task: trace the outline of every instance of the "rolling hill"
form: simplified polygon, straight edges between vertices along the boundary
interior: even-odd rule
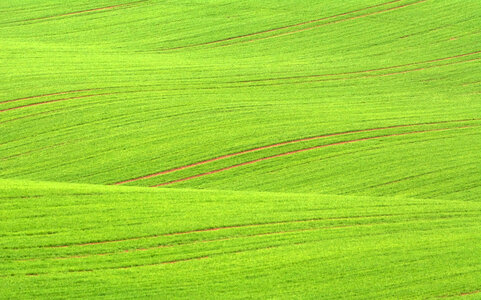
[[[13,0],[0,2],[0,258],[0,298],[230,298],[425,299],[481,296],[481,160],[481,2],[453,0],[242,1],[76,0],[68,3],[56,0]]]

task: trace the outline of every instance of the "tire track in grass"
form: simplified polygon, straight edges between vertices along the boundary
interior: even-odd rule
[[[65,101],[77,99],[89,98],[99,96],[111,95],[114,93],[102,93],[104,94],[86,95],[73,97],[58,99],[40,102],[29,104],[24,105],[10,108],[0,110],[0,113],[3,112],[25,108],[30,107],[53,103]]]
[[[115,5],[104,7],[89,9],[85,10],[66,13],[57,15],[42,17],[23,20],[16,21],[5,23],[2,24],[17,23],[46,20],[56,18],[67,16],[77,15],[89,13],[109,10],[113,10],[118,8],[125,7],[139,3],[145,2],[150,0],[141,0],[137,1],[126,3]]]
[[[51,100],[34,103],[24,105],[0,110],[0,113],[3,112],[20,109],[30,107],[59,102],[78,99],[88,98],[101,96],[105,96],[123,94],[134,93],[143,92],[141,91],[125,91],[121,92],[114,92],[104,93],[89,95],[78,96],[66,98],[58,99]]]
[[[72,270],[68,270],[68,272],[89,272],[107,270],[116,270],[129,269],[141,267],[147,267],[163,265],[168,264],[172,264],[184,262],[188,262],[198,260],[208,259],[211,257],[209,256],[198,256],[200,257],[195,257],[182,259],[178,259],[174,260],[148,264],[139,265],[125,266],[113,267],[109,267],[97,269],[90,269]],[[49,274],[47,273],[41,273],[44,274]]]
[[[355,10],[334,15],[317,19],[305,21],[300,23],[278,27],[276,28],[265,30],[247,34],[231,37],[213,41],[201,43],[190,45],[175,47],[173,48],[161,49],[161,51],[165,51],[181,49],[194,47],[215,44],[223,42],[228,41],[259,35],[267,33],[274,32],[285,29],[293,28],[304,25],[321,21],[326,20],[337,17],[343,16],[362,11],[369,9],[391,4],[402,1],[404,0],[395,0],[371,6]]]
[[[44,149],[49,149],[54,148],[68,144],[65,142],[60,142],[62,143],[58,143],[51,145],[45,146],[38,148],[33,149],[28,151],[12,155],[1,157],[0,160],[8,160],[14,158],[21,157],[27,155],[29,155],[36,152],[46,150]]]
[[[78,255],[59,257],[46,258],[46,259],[55,260],[71,259],[80,258],[85,258],[95,256],[100,256],[113,255],[123,253],[130,253],[140,251],[146,251],[164,248],[170,248],[180,246],[185,246],[198,244],[203,243],[207,243],[225,241],[229,241],[237,239],[258,237],[282,234],[302,232],[311,231],[318,231],[326,229],[335,229],[353,227],[363,226],[367,226],[388,224],[395,224],[396,222],[392,223],[382,222],[377,223],[348,224],[343,225],[327,226],[312,228],[305,228],[289,230],[277,231],[254,234],[225,237],[215,239],[205,240],[200,240],[183,243],[161,245],[145,248],[126,249],[126,250],[114,252],[99,253],[82,255]],[[20,261],[28,261],[39,260],[37,259],[29,259],[25,260]],[[385,217],[384,215],[379,217]]]
[[[355,77],[330,78],[314,80],[310,80],[289,82],[276,82],[268,84],[257,84],[234,86],[226,86],[221,88],[229,88],[252,87],[268,87],[285,85],[290,84],[294,84],[315,83],[333,81],[338,81],[355,80],[369,78],[382,77],[403,74],[441,67],[470,62],[476,61],[480,61],[481,58],[468,59],[470,60],[453,62],[439,65],[435,65],[429,66],[413,69],[395,72],[390,73],[378,74],[367,75]],[[338,74],[331,75],[312,76],[312,78],[321,77],[333,76]],[[203,88],[206,89],[214,89],[212,88]],[[475,93],[470,94],[479,94],[479,92]],[[310,78],[307,75],[306,78]]]
[[[272,245],[241,250],[235,250],[227,252],[217,253],[191,258],[179,259],[161,262],[157,263],[147,264],[128,266],[121,266],[109,267],[94,269],[85,269],[73,270],[59,271],[62,272],[88,272],[106,270],[110,270],[127,269],[139,267],[153,266],[187,261],[191,261],[197,259],[212,258],[210,257],[215,256],[229,254],[234,254],[252,251],[262,250],[275,248],[288,245],[291,243],[285,243],[278,245]],[[298,232],[317,231],[328,229],[339,229],[357,227],[367,226],[382,225],[390,225],[397,224],[397,222],[391,223],[383,222],[378,223],[369,223],[361,224],[343,225],[326,227],[316,228],[307,228],[296,230],[278,232],[270,233],[266,233],[257,235],[253,235],[253,237],[257,236],[277,234],[282,234]],[[207,241],[199,241],[191,243],[187,243],[183,245],[194,244],[204,242],[209,242],[222,241],[222,238],[217,240]],[[44,273],[28,273],[22,275],[46,275],[51,273],[46,272]],[[227,238],[228,239],[243,238],[241,237]],[[309,243],[307,242],[299,242],[302,243]],[[143,250],[150,250],[148,249],[140,249]],[[155,247],[151,248],[155,250]],[[250,237],[248,236],[242,236],[245,237]]]
[[[205,240],[197,240],[184,243],[160,245],[144,248],[140,248],[128,249],[115,252],[109,252],[80,255],[75,255],[59,257],[43,258],[49,260],[57,260],[81,258],[85,258],[95,256],[103,256],[124,253],[129,253],[139,251],[145,251],[163,248],[169,248],[179,246],[184,246],[197,244],[233,240],[243,238],[247,238],[265,236],[290,233],[310,231],[315,231],[327,229],[336,229],[352,227],[377,225],[396,224],[397,222],[378,222],[374,223],[343,224],[332,226],[327,226],[312,228],[305,228],[259,233],[255,234],[224,237],[215,239]],[[381,218],[401,216],[410,216],[407,214],[392,214],[388,215],[381,215],[360,217],[356,217],[356,219],[363,218]],[[42,259],[40,258],[34,258],[30,259],[21,259],[15,261],[37,261]],[[304,222],[313,222],[326,221],[326,219],[318,219],[314,220],[307,220]],[[294,223],[300,223],[305,221],[294,221]],[[77,245],[77,246],[92,245],[88,244]],[[345,219],[351,219],[350,217]]]
[[[464,122],[477,121],[481,120],[481,119],[452,120],[412,124],[397,125],[367,129],[355,130],[337,133],[328,134],[304,138],[282,142],[258,147],[213,158],[182,166],[151,174],[138,177],[118,182],[113,184],[118,185],[133,182],[140,180],[147,179],[167,174],[186,169],[198,166],[228,158],[262,150],[296,143],[326,138],[351,134],[384,130],[411,127],[431,125],[438,125],[443,124]]]
[[[79,106],[70,106],[62,108],[39,112],[26,115],[22,115],[22,116],[10,119],[4,120],[6,121],[0,121],[0,124],[3,124],[20,120],[22,120],[43,115],[53,114],[63,112],[68,112],[72,110],[70,109],[76,109],[85,108],[81,105],[77,105]],[[140,91],[129,91],[115,92],[105,93],[108,95],[125,94],[129,94],[147,92],[143,90],[138,90]],[[104,103],[100,101],[96,101],[98,102],[90,102],[89,105],[93,104],[96,105]],[[120,101],[118,100],[114,101],[112,101],[108,102],[113,104],[112,105]],[[92,95],[94,96],[101,95],[103,94],[95,94],[97,95]],[[45,131],[41,134],[46,133]],[[14,141],[10,141],[8,142],[12,142]]]
[[[467,126],[448,128],[433,129],[427,130],[418,131],[402,133],[385,135],[358,139],[345,141],[323,145],[316,146],[287,152],[258,159],[238,164],[220,169],[215,170],[191,176],[167,182],[151,186],[152,187],[159,187],[169,185],[180,182],[186,181],[197,178],[218,173],[239,167],[253,164],[259,162],[276,158],[294,154],[322,148],[347,144],[390,137],[401,136],[412,134],[425,133],[429,132],[444,131],[452,130],[457,129],[462,129],[475,127],[480,125],[470,125],[472,126]]]
[[[67,91],[59,92],[48,94],[32,96],[20,98],[9,100],[1,101],[0,104],[4,104],[19,101],[32,99],[45,97],[52,96],[68,94],[75,93],[92,91],[101,89],[99,88],[95,88],[93,89],[86,89]]]
[[[56,110],[44,111],[27,115],[10,119],[8,119],[4,121],[0,121],[0,124],[3,124],[20,120],[26,119],[43,115],[52,114],[65,110],[63,109],[54,109]]]
[[[320,24],[310,27],[288,32],[280,33],[265,37],[261,37],[248,40],[244,40],[236,41],[239,39],[263,34],[271,32],[276,32],[280,30],[292,28],[337,17],[347,15],[369,9],[394,3],[398,2],[400,1],[393,1],[345,13],[335,15],[315,20],[308,21],[292,25],[285,26],[277,28],[244,35],[208,42],[191,45],[177,47],[164,49],[160,49],[159,51],[170,51],[201,46],[205,46],[214,44],[217,47],[223,47],[235,45],[243,43],[248,43],[293,34],[310,30],[324,26],[335,24],[346,21],[362,18],[395,10],[422,3],[429,0],[418,0],[418,1],[391,8],[373,12],[361,15]],[[233,43],[227,44],[216,45],[223,42],[227,42],[230,41],[234,41]]]
[[[481,293],[481,290],[475,290],[477,291],[467,292],[465,292],[458,295],[460,296],[465,296],[477,294]]]
[[[321,27],[348,21],[366,17],[392,11],[419,4],[420,4],[429,0],[421,0],[414,2],[395,7],[379,11],[368,13],[366,14],[338,20],[309,27],[289,32],[281,33],[275,35],[248,40],[245,40],[230,44],[221,45],[217,47],[224,47],[244,43],[248,43],[263,40],[280,37],[297,33],[303,32]]]
[[[422,67],[414,69],[400,71],[388,73],[367,75],[355,77],[328,78],[324,79],[299,81],[291,82],[278,82],[267,84],[262,84],[239,86],[231,86],[234,87],[264,87],[277,86],[289,84],[316,83],[315,82],[340,81],[352,80],[369,78],[382,77],[403,74],[420,71],[447,66],[481,60],[481,58],[475,58],[471,59],[462,61],[452,62],[444,64]],[[327,76],[343,75],[341,74],[328,74],[324,75],[305,76],[306,79],[310,78],[329,77]],[[366,73],[366,72],[361,71],[358,73],[351,73],[356,74]],[[279,78],[278,80],[283,80],[283,78]],[[249,81],[245,81],[244,83],[249,83]],[[260,79],[259,82],[263,82]],[[268,79],[264,81],[269,81]],[[228,86],[224,88],[229,88]]]
[[[418,62],[411,63],[387,67],[365,70],[349,72],[326,74],[305,75],[284,77],[260,79],[225,82],[227,84],[245,83],[264,82],[284,80],[315,78],[337,76],[345,75],[360,74],[393,69],[421,64],[437,62],[447,60],[469,56],[481,53],[481,51],[476,51],[474,52],[466,53],[453,56]],[[439,65],[429,66],[421,68],[390,73],[382,74],[367,75],[362,77],[344,78],[336,78],[331,80],[342,80],[362,78],[378,77],[394,75],[423,70],[431,68],[481,60],[481,58],[477,58],[468,60]],[[124,93],[132,93],[136,91],[127,91],[123,92],[116,92],[93,95],[87,95],[53,100],[36,103],[0,110],[0,112],[8,111],[21,108],[56,102],[102,95],[106,95]],[[102,88],[95,88],[93,89],[75,90],[42,95],[34,96],[2,101],[0,104],[4,104],[19,101],[45,97],[59,95],[96,90],[100,90]],[[263,85],[251,85],[251,87],[260,86],[265,86]],[[305,81],[305,83],[313,82],[315,81]],[[299,84],[304,82],[295,82]],[[238,86],[234,86],[233,88],[238,88]]]
[[[122,251],[79,255],[59,257],[45,258],[54,260],[63,259],[85,258],[95,256],[100,256],[113,255],[123,253],[129,253],[139,251],[145,251],[163,248],[170,248],[178,246],[182,246],[193,245],[201,243],[207,243],[223,241],[227,241],[244,238],[248,238],[266,236],[293,233],[324,230],[329,229],[338,229],[356,227],[380,225],[392,225],[400,223],[395,221],[393,222],[358,223],[352,224],[339,224],[331,226],[326,226],[311,228],[303,228],[287,230],[268,232],[246,235],[223,237],[215,239],[190,241],[185,243],[171,244],[159,245],[146,248],[141,248],[127,249]],[[390,214],[388,215],[383,215],[356,217],[356,219],[373,218],[384,218],[388,217],[411,216],[410,214]],[[423,212],[423,216],[430,214],[434,214],[436,215],[443,214],[464,213],[464,211],[436,211],[434,212]],[[325,221],[323,218],[318,220],[308,220],[305,222],[312,222]],[[38,260],[40,259],[29,259],[21,261],[27,261]],[[403,221],[413,221],[410,219],[406,219]],[[346,218],[350,220],[354,218]]]
[[[129,269],[139,267],[143,267],[156,266],[168,264],[172,264],[197,260],[207,259],[211,257],[208,256],[199,256],[201,257],[196,257],[166,261],[155,263],[142,265],[124,266],[114,267],[110,267],[94,269],[69,270],[56,272],[57,273],[77,273],[90,272],[106,270],[114,270]],[[17,275],[31,276],[36,276],[53,274],[49,272],[37,273],[28,272],[30,273],[23,274],[19,274]],[[14,277],[17,274],[13,274]]]
[[[162,237],[169,237],[173,236],[191,234],[215,231],[230,229],[246,228],[267,226],[289,224],[294,224],[314,222],[327,221],[359,220],[377,218],[388,218],[395,217],[410,216],[410,214],[402,213],[395,214],[384,214],[357,216],[331,217],[314,218],[297,220],[291,220],[271,222],[237,225],[225,226],[210,228],[198,229],[186,231],[162,234],[158,234],[145,236],[135,237],[113,240],[107,240],[103,241],[82,243],[62,245],[46,246],[38,246],[41,248],[66,248],[76,246],[82,247],[87,246],[91,246],[114,243]],[[445,213],[458,213],[464,211],[436,211],[432,212],[422,212],[423,215]],[[343,225],[337,225],[334,227],[345,226],[352,226],[348,224]],[[167,247],[171,245],[160,245]],[[325,228],[330,228],[333,226],[329,226]],[[375,225],[379,223],[371,223]],[[357,226],[361,224],[353,224]],[[195,241],[199,243],[203,241]],[[259,235],[266,234],[267,233],[263,233]],[[273,233],[279,233],[278,231]]]
[[[476,291],[466,292],[465,292],[458,294],[446,295],[436,297],[438,298],[449,298],[460,297],[469,296],[481,293],[481,290],[474,290]]]
[[[398,68],[412,66],[437,62],[459,58],[473,55],[481,53],[481,51],[475,51],[468,53],[460,54],[453,56],[440,58],[424,61],[410,63],[406,64],[365,70],[348,72],[338,73],[324,74],[304,75],[284,77],[271,78],[261,79],[247,80],[227,82],[228,83],[245,83],[262,82],[282,80],[302,79],[307,78],[311,78],[326,77],[347,75],[368,73],[372,72],[388,70],[396,69]],[[416,69],[412,70],[407,70],[394,73],[380,74],[370,76],[384,76],[398,74],[402,72],[406,73],[422,69]],[[439,65],[424,67],[427,68],[445,66],[450,64],[443,65]],[[472,61],[473,60],[468,60],[464,61],[454,62],[456,63],[460,63]],[[477,57],[476,60],[480,60]],[[345,77],[340,79],[346,79]]]
[[[478,84],[481,84],[481,81],[476,81],[472,82],[468,82],[461,85],[463,86],[466,86]]]
[[[171,233],[159,234],[144,236],[127,238],[114,240],[110,240],[94,242],[82,243],[64,245],[44,246],[39,246],[42,248],[65,248],[73,246],[87,246],[104,244],[145,239],[161,237],[173,236],[197,233],[216,231],[230,229],[246,228],[255,227],[276,225],[304,223],[308,222],[341,220],[360,219],[382,217],[402,216],[402,214],[383,214],[381,215],[355,216],[338,217],[324,218],[315,218],[299,220],[291,220],[271,222],[250,224],[235,225],[191,230]]]
[[[439,168],[435,170],[427,172],[423,172],[416,174],[402,177],[402,178],[397,179],[388,181],[373,185],[367,186],[366,189],[369,189],[383,187],[394,184],[414,179],[417,179],[424,176],[429,175],[448,170],[458,169],[461,167],[472,165],[472,163],[467,163],[463,164],[454,166]]]
[[[210,253],[209,255],[205,255],[192,258],[179,259],[150,264],[127,266],[121,266],[109,267],[94,269],[86,269],[59,271],[62,272],[88,272],[105,270],[126,269],[139,267],[152,266],[185,261],[189,261],[201,258],[210,258],[216,256],[228,254],[234,254],[276,248],[293,244],[291,243],[281,243],[281,244],[257,247],[240,250],[236,250],[219,253]],[[400,223],[398,222],[380,222],[376,223],[352,224],[345,225],[341,225],[317,228],[307,228],[295,230],[278,232],[253,235],[254,236],[258,236],[276,234],[283,234],[297,232],[319,231],[326,229],[340,229],[358,227],[381,225],[395,225]],[[198,241],[187,244],[192,244],[204,242],[209,242],[222,241],[222,238],[217,240]],[[314,241],[303,241],[294,243],[295,244],[301,244],[310,243]],[[440,218],[435,218],[435,220],[443,220],[447,217],[442,217]],[[50,274],[46,272],[47,273],[35,273],[36,275],[41,274],[41,275]],[[228,239],[243,238],[241,237],[226,238]],[[135,249],[141,251],[150,249]],[[32,273],[26,274],[17,274],[20,275],[27,275]],[[250,236],[242,236],[246,238]],[[155,247],[151,248],[155,250]]]

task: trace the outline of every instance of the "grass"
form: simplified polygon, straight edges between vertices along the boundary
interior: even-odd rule
[[[479,207],[481,191],[481,113],[481,71],[480,6],[478,1],[387,0],[309,1],[106,1],[15,0],[0,3],[0,202],[2,233],[0,240],[2,298],[122,297],[242,298],[394,298],[479,297]]]
[[[334,297],[403,297],[455,295],[459,291],[473,291],[479,287],[479,245],[481,204],[477,201],[440,200],[391,197],[373,197],[253,192],[203,191],[187,189],[153,189],[3,180],[0,184],[2,195],[2,226],[5,230],[0,245],[5,262],[1,268],[6,289],[2,292],[4,297],[125,297],[154,296],[163,298],[182,296],[236,298],[240,296],[309,297],[324,294]],[[428,279],[434,284],[420,284]]]

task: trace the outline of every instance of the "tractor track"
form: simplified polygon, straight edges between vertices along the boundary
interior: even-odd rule
[[[149,0],[140,0],[138,1],[130,2],[121,4],[104,7],[96,8],[72,12],[61,14],[43,17],[15,21],[4,23],[3,24],[21,23],[26,22],[39,21],[52,19],[62,17],[68,16],[79,15],[95,12],[105,11],[112,10],[125,7],[128,7],[132,5],[148,1],[151,1]]]
[[[217,40],[208,42],[176,47],[172,48],[165,49],[161,49],[161,51],[177,50],[179,49],[190,48],[200,46],[215,44],[239,39],[249,37],[255,36],[267,33],[274,32],[285,29],[293,28],[304,25],[326,20],[337,17],[343,16],[362,11],[369,9],[386,5],[391,4],[402,1],[403,0],[395,0],[371,6],[355,10],[334,15],[317,19],[305,21],[303,22],[290,25],[283,26],[271,29],[256,32],[227,38]]]
[[[152,187],[160,187],[201,177],[222,172],[239,167],[248,165],[267,160],[280,157],[312,150],[334,146],[341,145],[370,140],[374,140],[389,137],[402,136],[412,134],[432,132],[441,131],[445,131],[457,129],[462,129],[476,127],[476,125],[469,126],[465,126],[448,128],[444,128],[425,130],[393,134],[358,139],[339,142],[311,147],[287,152],[265,157],[250,161],[219,169],[175,180],[151,186]]]
[[[242,43],[247,43],[267,39],[288,35],[314,29],[320,27],[338,23],[370,16],[403,8],[428,1],[429,0],[420,0],[399,6],[386,9],[365,14],[344,19],[337,20],[309,27],[288,32],[279,33],[274,35],[247,40],[236,41],[244,38],[253,37],[267,33],[275,32],[286,29],[295,28],[300,26],[309,24],[342,16],[344,16],[370,9],[395,3],[402,1],[403,0],[395,0],[364,8],[339,14],[334,15],[313,20],[306,21],[299,23],[275,28],[248,34],[241,35],[208,42],[201,43],[158,50],[159,51],[169,51],[195,47],[213,45],[230,41],[235,41],[234,43],[217,45],[217,47],[222,47],[234,45]]]
[[[397,125],[367,129],[355,130],[321,135],[286,141],[278,143],[262,146],[224,155],[190,164],[170,169],[155,173],[134,178],[114,183],[116,185],[118,185],[132,182],[151,178],[167,174],[186,169],[198,166],[228,158],[262,150],[286,145],[296,143],[331,137],[340,136],[351,134],[384,130],[400,128],[414,127],[418,126],[435,125],[454,123],[476,121],[481,120],[481,119],[450,120],[446,121],[432,122],[412,124]]]

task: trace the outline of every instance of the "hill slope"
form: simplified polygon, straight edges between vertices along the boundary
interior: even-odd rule
[[[474,156],[471,143],[479,140],[481,43],[479,37],[479,4],[475,1],[402,1],[384,2],[376,1],[349,1],[345,3],[306,1],[302,4],[269,2],[258,4],[253,1],[240,4],[218,1],[204,3],[143,1],[126,4],[121,1],[79,1],[73,6],[52,1],[48,3],[33,1],[11,4],[3,9],[2,37],[3,73],[0,105],[2,157],[0,176],[8,178],[111,184],[141,177],[226,155],[264,146],[325,135],[362,130],[368,131],[276,147],[163,176],[131,182],[135,185],[155,185],[208,172],[272,155],[331,143],[439,128],[473,126],[444,132],[429,132],[342,145],[271,160],[176,186],[272,190],[280,187],[267,184],[263,174],[288,180],[289,190],[338,192],[345,189],[335,176],[352,171],[344,167],[357,161],[359,173],[348,180],[366,186],[365,178],[372,178],[374,183],[405,182],[404,178],[420,176],[434,190],[447,175],[439,166],[461,169],[479,164],[479,156]],[[478,168],[467,170],[463,184],[471,187],[481,181]],[[299,178],[297,165],[307,163],[316,176],[303,176],[303,187],[294,184]],[[365,161],[365,148],[376,148],[379,162]],[[318,161],[339,153],[343,157],[328,160],[330,175]],[[413,152],[415,161],[406,162],[400,155]],[[408,181],[407,187],[417,189],[420,183]],[[247,182],[235,172],[243,173],[255,183]],[[397,147],[398,143],[407,144],[408,150]],[[431,196],[423,191],[416,191],[421,197]],[[371,174],[371,165],[376,165],[376,174]],[[403,188],[400,184],[393,184],[395,190]],[[457,188],[449,188],[446,192],[455,193]],[[319,180],[331,184],[326,188]]]
[[[194,296],[198,298],[277,297],[315,297],[321,295],[331,298],[373,298],[386,297],[399,298],[447,296],[476,291],[479,287],[480,244],[475,242],[481,237],[481,202],[378,197],[361,197],[326,195],[209,191],[112,187],[3,180],[0,184],[3,235],[0,239],[2,258],[2,298],[43,297],[143,297],[154,296],[162,298]]]
[[[481,188],[481,6],[479,1],[398,0],[298,1],[238,1],[78,0],[69,2],[53,0],[16,0],[0,2],[0,207],[2,215],[1,257],[7,261],[0,274],[3,297],[152,297],[253,297],[395,298],[457,296],[479,296],[479,219]]]

